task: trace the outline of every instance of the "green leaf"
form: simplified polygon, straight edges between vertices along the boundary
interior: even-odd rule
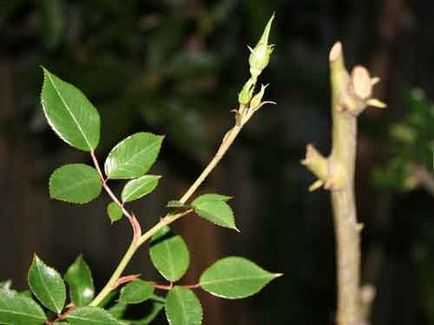
[[[107,310],[109,313],[117,319],[121,319],[124,315],[127,309],[128,305],[124,303],[116,303],[108,309]]]
[[[35,254],[28,273],[28,282],[31,290],[41,303],[53,312],[60,313],[64,307],[66,296],[66,292],[65,285],[59,273],[54,269],[48,266]]]
[[[234,217],[232,210],[226,202],[231,198],[226,196],[215,194],[206,194],[200,196],[194,200],[191,204],[197,214],[202,217],[208,220],[217,225],[233,229],[238,230],[235,224]]]
[[[100,118],[96,109],[81,91],[72,85],[62,80],[44,68],[44,82],[41,95],[41,101],[44,113],[49,124],[59,137],[71,146],[84,151],[91,151],[95,149],[99,143],[100,129]]]
[[[282,274],[273,274],[261,268],[254,263],[244,258],[235,256],[223,258],[217,261],[204,271],[200,278],[199,285],[206,291],[216,296],[229,299],[235,299],[248,297],[258,292],[273,279],[281,275]]]
[[[189,266],[190,260],[190,254],[187,246],[182,237],[171,232],[170,228],[166,226],[153,236],[150,245],[149,251],[151,260],[154,265],[162,276],[168,280],[174,282],[180,279],[185,273]]]
[[[107,213],[112,224],[115,222],[119,221],[122,218],[123,214],[122,210],[119,206],[119,205],[114,202],[112,202],[107,205]]]
[[[72,325],[120,325],[125,323],[119,321],[115,318],[110,313],[103,309],[98,307],[91,307],[80,307],[69,313],[66,316],[67,321]]]
[[[123,140],[114,147],[109,154],[105,162],[105,173],[109,179],[130,179],[142,176],[150,169],[156,160],[160,150],[162,141],[164,137],[145,132],[140,132],[130,136]]]
[[[134,280],[121,289],[119,301],[123,303],[130,304],[137,304],[142,302],[152,297],[154,292],[154,287],[148,282],[141,280]]]
[[[49,186],[50,197],[54,199],[71,203],[82,204],[87,203],[98,197],[100,195],[102,188],[102,183],[98,172],[93,168],[84,164],[67,164],[55,170],[50,177]]]
[[[84,306],[90,303],[94,296],[95,292],[91,271],[89,267],[81,255],[80,255],[68,269],[64,277],[65,280],[69,287],[69,289],[71,300],[76,306]]]
[[[166,298],[166,307],[165,305],[167,319],[171,325],[192,325],[201,324],[203,315],[202,308],[200,302],[194,293],[191,289],[176,286],[171,290],[170,290]]]
[[[139,199],[153,191],[157,186],[161,176],[151,175],[146,175],[139,178],[129,181],[125,186],[122,192],[121,196],[123,202],[130,202]]]
[[[0,288],[0,324],[23,325],[35,325],[44,324],[46,320],[46,317],[41,307],[34,301],[30,298],[15,291],[4,288]]]

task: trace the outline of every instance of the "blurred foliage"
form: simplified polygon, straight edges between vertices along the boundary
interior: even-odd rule
[[[408,109],[408,112],[401,122],[392,124],[390,128],[390,132],[391,141],[389,147],[389,151],[390,159],[384,168],[379,168],[375,170],[373,174],[375,183],[380,186],[384,186],[397,189],[402,191],[414,189],[419,183],[413,174],[413,166],[418,165],[433,173],[434,171],[434,104],[427,98],[422,90],[416,88],[406,92],[405,96]]]

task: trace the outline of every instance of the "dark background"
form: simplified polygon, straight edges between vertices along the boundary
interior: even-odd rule
[[[216,259],[228,255],[244,255],[269,270],[285,274],[255,297],[238,301],[225,301],[199,292],[205,311],[205,324],[333,324],[335,308],[335,272],[334,239],[328,195],[324,190],[310,193],[306,190],[314,178],[300,165],[306,143],[312,142],[326,154],[330,146],[329,90],[327,56],[330,48],[337,39],[343,41],[347,65],[363,64],[383,80],[376,88],[376,97],[388,102],[388,110],[368,109],[360,119],[357,185],[359,218],[365,225],[363,236],[363,282],[375,284],[378,293],[372,309],[372,324],[434,324],[434,198],[422,189],[404,192],[373,185],[371,171],[388,162],[390,149],[389,126],[405,117],[408,110],[404,94],[415,86],[425,90],[428,97],[434,98],[434,2],[421,0],[295,0],[289,1],[121,0],[1,0],[0,9],[0,279],[12,278],[17,289],[26,288],[26,273],[34,251],[49,264],[62,271],[82,252],[92,268],[99,289],[108,278],[130,239],[130,228],[125,220],[111,226],[105,213],[106,197],[84,206],[71,206],[49,200],[47,181],[51,172],[61,164],[72,162],[91,162],[86,154],[73,150],[57,138],[45,123],[39,101],[42,78],[41,65],[83,90],[99,110],[102,118],[102,140],[97,153],[101,162],[112,146],[129,134],[143,130],[166,135],[160,159],[152,171],[163,176],[157,191],[132,207],[145,227],[154,224],[163,213],[166,201],[179,197],[200,172],[233,122],[232,110],[237,104],[237,92],[248,76],[247,45],[254,45],[272,11],[277,12],[271,39],[277,46],[262,81],[271,84],[265,97],[279,105],[265,107],[249,123],[228,154],[200,191],[214,191],[233,196],[232,204],[241,234],[218,228],[195,217],[179,221],[174,228],[184,235],[192,252],[192,266],[183,283],[194,283],[202,270]],[[135,257],[129,271],[142,273],[149,279],[160,279],[149,262],[146,250],[142,249]]]

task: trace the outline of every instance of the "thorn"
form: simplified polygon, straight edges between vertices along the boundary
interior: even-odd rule
[[[387,107],[387,104],[377,99],[372,98],[367,101],[367,105],[378,108],[383,109]]]
[[[371,84],[372,86],[376,85],[379,81],[380,82],[381,79],[378,77],[373,77],[371,80]]]
[[[333,46],[330,52],[329,57],[329,61],[331,62],[336,61],[341,55],[342,57],[342,43],[340,42],[336,42]]]
[[[322,180],[318,180],[316,181],[312,184],[311,184],[308,189],[311,193],[312,192],[320,188],[324,185],[324,182]]]

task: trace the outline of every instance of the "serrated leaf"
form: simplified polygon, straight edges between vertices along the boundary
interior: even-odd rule
[[[122,210],[119,206],[119,205],[114,202],[112,202],[107,205],[107,213],[112,224],[115,222],[119,221],[122,218],[123,214]]]
[[[163,277],[170,281],[177,281],[184,275],[189,266],[190,260],[190,254],[187,245],[182,237],[171,232],[170,228],[166,226],[153,236],[150,245],[149,251],[152,263]]]
[[[64,306],[66,298],[66,292],[65,285],[59,273],[54,269],[48,266],[36,255],[34,257],[28,273],[28,281],[30,288],[33,293],[43,305],[52,311],[57,313],[61,312]]]
[[[146,175],[130,181],[125,185],[121,195],[123,202],[130,202],[139,199],[153,191],[158,185],[159,180],[162,176],[150,175]]]
[[[105,162],[105,173],[109,179],[130,179],[142,176],[150,169],[156,160],[160,150],[162,141],[164,137],[145,132],[140,132],[130,136],[123,140],[114,147],[109,154]]]
[[[4,288],[0,288],[0,324],[23,325],[37,325],[44,324],[46,320],[46,317],[41,307],[34,301],[32,299],[13,290]]]
[[[154,292],[154,287],[148,282],[139,279],[133,281],[129,283],[121,289],[119,301],[123,303],[130,304],[137,304],[142,302],[152,297]]]
[[[98,172],[93,168],[84,164],[67,164],[55,170],[50,177],[49,184],[50,198],[66,202],[80,204],[88,203],[99,196],[102,189],[102,183]]]
[[[225,202],[231,198],[226,196],[215,194],[204,194],[195,199],[191,204],[197,214],[205,219],[206,219],[217,225],[233,229],[238,230],[235,224],[234,216],[231,207]]]
[[[201,305],[199,300],[191,289],[177,286],[170,290],[166,298],[166,307],[165,305],[166,315],[168,320],[171,325],[199,325],[202,323],[203,313]]]
[[[44,68],[44,82],[41,94],[41,101],[45,116],[50,126],[60,138],[70,145],[80,150],[87,151],[91,151],[95,149],[99,143],[100,129],[100,118],[96,109],[81,91],[72,85],[62,80]]]
[[[229,299],[235,299],[248,297],[258,292],[273,279],[281,275],[282,274],[273,274],[263,269],[254,263],[244,258],[233,256],[220,259],[203,272],[199,281],[200,286],[206,291],[216,296]]]
[[[93,298],[95,293],[94,285],[90,268],[89,267],[81,255],[80,255],[68,269],[64,277],[67,284],[68,284],[71,301],[77,306],[84,306],[89,304]]]
[[[67,321],[72,325],[124,325],[124,323],[118,320],[108,312],[102,308],[96,307],[92,307],[86,306],[88,307],[80,307],[69,313],[66,316]]]

